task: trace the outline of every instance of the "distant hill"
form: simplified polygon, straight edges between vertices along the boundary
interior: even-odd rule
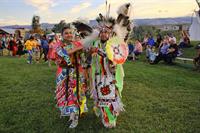
[[[147,19],[135,19],[134,22],[135,25],[156,25],[154,26],[158,25],[171,24],[175,24],[173,25],[178,24],[191,24],[192,18],[190,17],[179,17],[175,18],[163,18]]]
[[[191,22],[192,18],[190,17],[179,17],[175,18],[162,18],[146,19],[134,19],[133,21],[134,25],[151,25],[155,26],[158,25],[173,24],[171,25],[180,24],[191,24]],[[92,26],[98,25],[97,24],[96,20],[91,20],[90,23],[91,27]]]
[[[134,19],[133,21],[134,25],[152,25],[156,26],[157,25],[174,24],[191,24],[191,22],[192,18],[190,17],[179,17],[175,18],[162,18],[146,19]],[[11,25],[7,26],[0,26],[0,28],[9,28],[13,29],[22,28],[31,29],[31,25]],[[55,24],[43,23],[41,25],[42,29],[52,29]],[[97,23],[96,20],[90,20],[90,26],[94,26],[98,24]]]
[[[31,25],[10,25],[8,26],[0,26],[0,28],[8,28],[11,29],[9,28],[14,29],[23,28],[27,29],[31,29]],[[41,25],[42,30],[43,29],[52,29],[55,24],[43,23]]]

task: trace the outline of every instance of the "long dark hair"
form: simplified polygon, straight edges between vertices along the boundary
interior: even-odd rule
[[[51,43],[55,40],[54,39],[50,39],[48,43],[50,44]]]
[[[67,29],[71,29],[70,26],[71,25],[66,25],[68,26],[64,26],[61,31],[61,35],[63,35],[63,32]]]

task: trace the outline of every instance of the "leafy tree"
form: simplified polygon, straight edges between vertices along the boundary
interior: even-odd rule
[[[31,23],[32,29],[30,32],[30,34],[44,34],[44,32],[41,28],[40,21],[40,17],[38,16],[33,16],[32,21],[32,25]]]
[[[58,24],[55,24],[52,30],[53,32],[57,33],[61,33],[63,27],[67,25],[66,24],[65,20],[61,20]]]

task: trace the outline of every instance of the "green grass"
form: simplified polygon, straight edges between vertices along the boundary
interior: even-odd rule
[[[194,46],[190,48],[183,48],[182,50],[183,54],[182,57],[191,58],[195,58],[193,57],[197,56],[197,49],[196,51],[195,46],[200,42],[196,42],[194,41],[190,43]]]
[[[110,133],[138,133],[142,132],[151,133],[199,133],[200,131],[200,73],[194,72],[192,70],[192,66],[184,67],[184,64],[178,64],[174,66],[168,66],[161,63],[158,65],[150,65],[142,60],[137,62],[128,62],[124,65],[125,73],[125,80],[123,94],[123,101],[126,106],[126,111],[121,113],[122,114],[118,117],[117,126],[115,129],[107,129],[103,127],[99,118],[96,118],[92,111],[92,100],[89,100],[88,104],[90,111],[84,118],[80,119],[78,127],[75,129],[68,129],[68,117],[60,118],[60,112],[55,106],[54,94],[55,88],[55,75],[56,67],[49,68],[47,64],[42,63],[38,64],[28,65],[24,58],[0,57],[0,133],[64,133],[68,132],[103,133],[105,132]]]

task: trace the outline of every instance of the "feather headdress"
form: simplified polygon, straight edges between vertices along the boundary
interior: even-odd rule
[[[127,3],[119,7],[118,11],[117,12],[118,15],[116,19],[112,17],[110,17],[110,9],[111,5],[107,6],[107,1],[106,4],[106,13],[104,16],[100,13],[96,20],[98,23],[98,24],[95,29],[92,29],[89,25],[85,24],[82,22],[78,21],[73,23],[73,24],[77,29],[77,30],[81,35],[84,39],[82,39],[82,44],[83,42],[84,46],[88,47],[90,42],[98,38],[99,33],[106,30],[107,31],[112,35],[110,36],[117,36],[122,40],[126,42],[127,41],[129,36],[129,32],[131,31],[131,26],[130,17],[132,9],[132,7],[130,3]]]

